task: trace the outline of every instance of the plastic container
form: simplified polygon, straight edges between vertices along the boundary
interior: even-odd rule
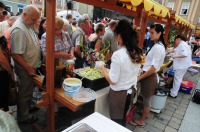
[[[188,80],[183,80],[180,87],[179,91],[180,91],[190,94],[194,86],[193,82]]]
[[[68,78],[64,80],[63,85],[64,92],[66,96],[68,96],[72,97],[78,93],[78,91],[82,85],[82,81],[80,79],[74,78]],[[77,83],[74,83],[75,82]]]
[[[155,95],[152,97],[151,108],[157,110],[162,110],[165,106],[167,98],[167,92],[161,89],[157,89]]]

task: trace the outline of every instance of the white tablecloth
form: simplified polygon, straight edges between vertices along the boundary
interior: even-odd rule
[[[110,118],[109,110],[108,95],[110,87],[109,86],[100,90],[96,91],[96,96],[97,94],[96,98],[95,105],[95,112],[97,112],[109,118]]]

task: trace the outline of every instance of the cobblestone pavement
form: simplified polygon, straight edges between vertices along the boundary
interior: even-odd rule
[[[177,97],[178,98],[172,98],[168,97],[166,103],[165,107],[159,114],[151,112],[145,122],[144,126],[140,127],[139,126],[135,127],[129,124],[127,126],[128,129],[135,132],[178,132],[179,129],[185,114],[189,104],[191,98],[191,94],[187,94],[180,92],[179,93]],[[140,116],[137,114],[136,113],[135,118],[137,118]]]

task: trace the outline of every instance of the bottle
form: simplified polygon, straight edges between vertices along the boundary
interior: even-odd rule
[[[73,75],[74,67],[75,61],[72,59],[68,59],[70,60],[67,60],[66,71],[68,76],[69,75],[71,78]]]

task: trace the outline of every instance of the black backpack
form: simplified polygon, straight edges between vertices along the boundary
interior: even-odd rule
[[[193,95],[192,100],[194,102],[198,104],[200,104],[200,89],[196,89]]]

